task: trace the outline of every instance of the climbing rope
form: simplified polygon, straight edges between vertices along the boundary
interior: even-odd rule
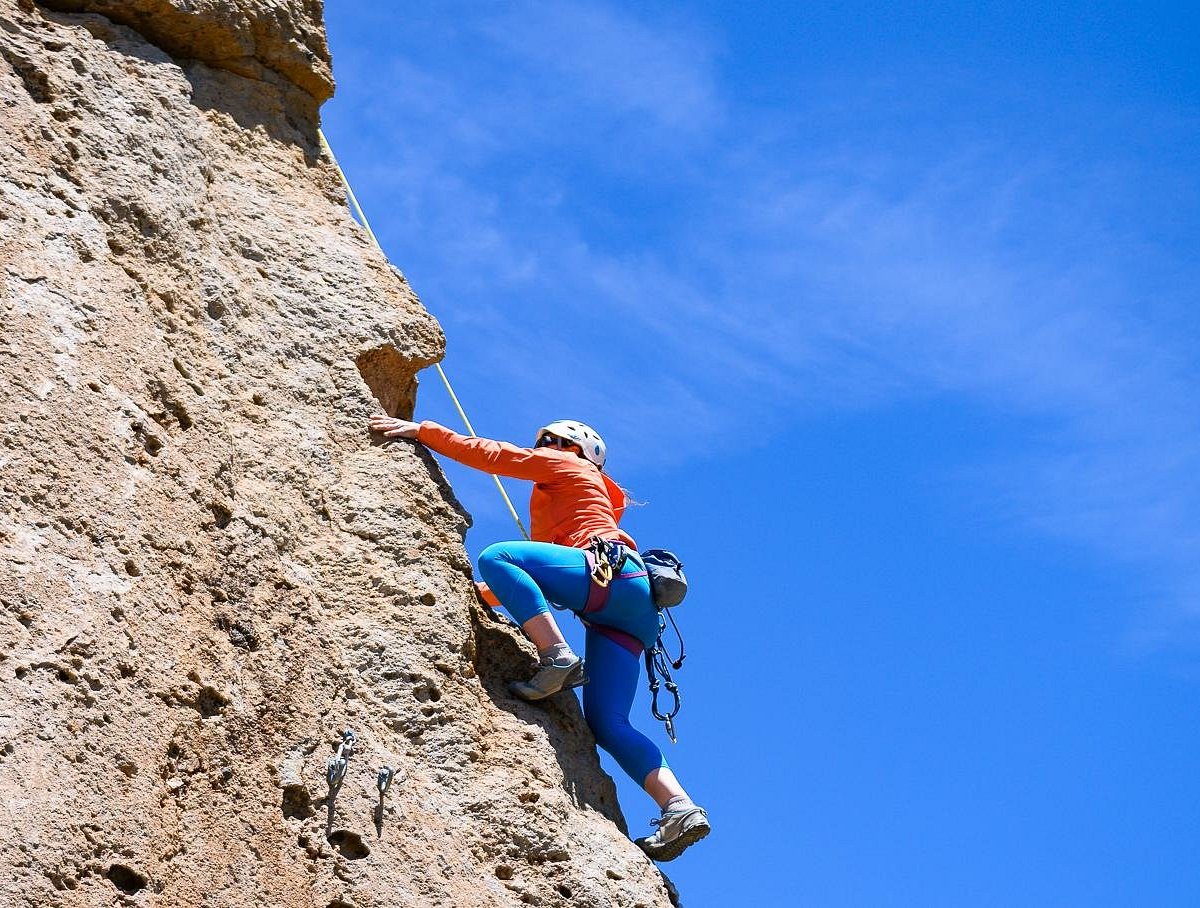
[[[317,130],[321,147],[335,168],[344,186],[358,222],[363,226],[374,245],[385,258],[387,257],[372,229],[345,174],[341,168],[322,130]],[[433,364],[470,436],[477,435],[440,362]],[[511,515],[522,535],[527,541],[530,537],[498,476],[492,475],[493,480]]]

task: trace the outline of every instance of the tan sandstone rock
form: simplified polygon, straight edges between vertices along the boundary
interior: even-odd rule
[[[381,443],[362,428],[379,401],[393,413],[411,413],[418,370],[442,356],[441,330],[349,216],[335,172],[316,145],[316,108],[333,90],[319,2],[314,0],[0,0],[0,424],[0,905],[304,906],[308,908],[558,905],[664,908],[669,902],[659,873],[624,836],[611,781],[600,771],[590,736],[569,696],[539,708],[511,700],[502,682],[532,668],[530,648],[476,605],[462,539],[468,520],[431,457],[410,442]],[[326,763],[347,727],[360,741],[336,798],[327,798]],[[375,772],[386,763],[398,772],[381,806]]]

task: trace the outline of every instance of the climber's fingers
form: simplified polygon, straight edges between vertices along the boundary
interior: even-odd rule
[[[378,414],[371,416],[368,421],[368,425],[371,431],[378,432],[389,438],[416,438],[420,427],[419,423]]]

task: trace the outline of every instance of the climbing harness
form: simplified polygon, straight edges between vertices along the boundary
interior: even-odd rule
[[[318,129],[318,136],[321,148],[328,156],[345,188],[358,222],[363,226],[376,249],[387,259],[386,254],[374,233],[361,207],[351,186],[322,130]],[[440,362],[435,362],[434,366],[470,436],[477,435]],[[492,475],[493,479],[501,496],[524,539],[529,541],[530,537],[499,477]]]
[[[629,559],[636,559],[640,562],[640,557],[633,549],[621,542],[593,536],[587,547],[582,548],[591,582],[589,586],[588,596],[581,614],[586,615],[602,610],[607,603],[611,592],[610,585],[613,579],[619,577],[624,566]],[[550,601],[551,606],[560,611],[571,611],[566,607]],[[644,575],[639,573],[626,576],[635,577]]]
[[[672,613],[667,608],[659,608],[659,631],[654,648],[645,651],[645,663],[651,698],[651,712],[656,719],[663,722],[668,736],[673,743],[677,743],[674,720],[680,709],[681,701],[679,689],[672,676],[671,669],[677,670],[681,668],[686,657],[684,640]],[[669,655],[663,640],[668,618],[679,641],[679,657],[673,660]],[[665,687],[673,699],[673,705],[665,714],[660,711],[658,701],[660,686]]]
[[[591,581],[587,598],[582,614],[585,615],[599,611],[606,605],[611,592],[610,585],[613,579],[619,576],[627,560],[640,557],[631,548],[618,541],[605,539],[597,536],[592,538],[587,547],[582,548]],[[548,600],[553,607],[560,611],[573,611],[552,601]],[[643,576],[639,574],[631,576]]]
[[[342,735],[342,740],[338,747],[336,754],[327,761],[326,773],[327,781],[331,794],[335,794],[340,787],[345,777],[348,767],[349,758],[353,754],[358,742],[355,733],[350,729],[346,729]]]

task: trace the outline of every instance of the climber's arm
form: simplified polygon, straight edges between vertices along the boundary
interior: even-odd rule
[[[560,472],[562,460],[552,449],[526,449],[504,442],[477,437],[460,435],[432,421],[419,423],[385,416],[372,416],[369,422],[370,428],[390,438],[415,438],[431,449],[466,465],[488,473],[539,482],[551,479]]]
[[[538,482],[552,479],[560,470],[560,459],[550,449],[527,449],[505,442],[484,438],[460,435],[432,421],[425,421],[420,424],[417,439],[431,449],[466,465],[488,473]]]

